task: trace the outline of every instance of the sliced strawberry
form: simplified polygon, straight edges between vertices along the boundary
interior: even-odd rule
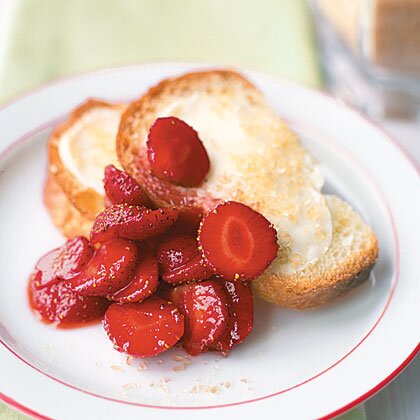
[[[229,352],[236,345],[244,341],[251,331],[253,327],[253,299],[251,289],[248,283],[242,282],[235,282],[225,281],[224,284],[228,297],[229,315],[229,321],[225,330],[217,342],[212,345],[213,349],[225,352]]]
[[[80,272],[92,257],[94,252],[94,248],[90,246],[89,241],[85,237],[79,236],[68,240],[62,249],[61,257],[58,263],[58,270],[57,275],[64,280],[68,280],[70,279]]]
[[[158,287],[156,291],[156,295],[161,298],[168,301],[171,301],[170,291],[174,289],[174,287],[163,281],[159,281]]]
[[[193,188],[186,188],[172,183],[158,177],[152,173],[150,164],[148,160],[146,150],[140,150],[134,158],[133,174],[131,174],[144,189],[151,200],[156,207],[167,207],[171,206],[179,208],[187,207],[198,208],[206,212],[212,210],[221,201],[215,199],[206,191]]]
[[[199,254],[197,246],[197,242],[195,238],[191,236],[181,235],[169,235],[161,244],[157,249],[157,253],[160,266],[162,279],[166,282],[173,285],[203,280],[207,279],[213,274],[213,270],[209,269],[204,263],[202,258]]]
[[[207,265],[215,269],[216,273],[228,280],[252,280],[259,276],[270,264],[276,257],[278,248],[276,231],[272,225],[264,216],[243,204],[231,201],[220,204],[211,212],[204,216],[199,232],[198,242]]]
[[[103,321],[104,328],[110,339],[113,343],[116,350],[126,353],[135,357],[148,357],[157,355],[165,351],[177,343],[184,333],[184,321],[183,317],[174,305],[164,300],[157,297],[152,297],[141,303],[113,304],[108,308]]]
[[[226,296],[223,285],[217,280],[209,280],[204,282],[187,285],[179,286],[169,291],[170,300],[174,303],[185,317],[186,324],[183,345],[184,349],[191,355],[197,355],[205,351],[215,342],[219,339],[227,325],[229,316],[227,296]]]
[[[103,242],[117,237],[140,241],[162,233],[170,227],[176,220],[179,212],[173,208],[153,210],[138,206],[131,206],[127,204],[115,205],[98,214],[93,225],[91,232],[91,243]]]
[[[152,204],[150,200],[144,191],[134,179],[126,173],[116,168],[112,165],[108,165],[105,169],[104,188],[106,193],[106,197],[114,204],[125,204],[141,206],[150,208]]]
[[[184,299],[189,288],[194,286],[197,284],[193,284],[189,285],[188,284],[182,285],[176,287],[172,287],[168,285],[170,287],[162,287],[164,288],[158,287],[158,291],[163,298],[164,299],[172,303],[179,309],[182,314],[186,317],[186,313],[185,308]],[[185,317],[186,327],[187,327],[187,319]],[[167,284],[162,282],[165,286]]]
[[[123,288],[119,290],[111,296],[109,298],[114,301],[121,303],[136,302],[140,302],[154,294],[158,286],[159,280],[159,273],[157,260],[152,249],[146,244],[140,244],[139,249],[137,263],[137,267],[130,278],[130,282]]]
[[[197,233],[203,216],[203,212],[202,208],[192,207],[181,207],[177,209],[179,212],[177,220],[171,227],[168,232],[174,234],[178,234],[191,235],[195,238],[197,237]]]
[[[104,204],[105,208],[108,208],[113,206],[113,204],[110,199],[106,196],[104,198]]]
[[[31,281],[29,288],[30,298],[32,307],[38,312],[45,321],[49,322],[56,323],[60,326],[89,322],[101,318],[110,304],[106,299],[99,297],[82,297],[72,291],[67,281],[61,281],[47,285],[41,288],[35,286],[34,281]]]
[[[198,254],[186,263],[170,271],[162,273],[162,279],[169,284],[173,285],[177,285],[185,283],[190,283],[207,279],[211,277],[214,273],[214,271],[208,267],[206,265],[202,257]]]
[[[88,240],[85,238],[80,236],[68,240],[61,248],[54,249],[42,257],[36,264],[36,268],[39,272],[35,283],[36,287],[42,287],[57,281],[61,279],[68,280],[78,274],[87,263],[93,255],[94,249],[90,246]]]
[[[187,207],[180,207],[182,208],[177,208],[178,212],[178,217],[175,223],[165,232],[161,235],[150,238],[149,241],[150,244],[157,252],[159,248],[161,243],[166,241],[169,238],[177,236],[189,236],[193,237],[196,241],[197,234],[202,217],[203,211],[201,208]]]
[[[209,171],[210,163],[206,150],[196,131],[183,121],[175,117],[166,117],[164,118],[158,118],[150,128],[147,141],[148,157],[152,171],[157,176],[173,183],[188,187],[194,187],[201,184]]]
[[[137,246],[132,242],[121,239],[115,239],[101,245],[95,252],[93,257],[79,274],[70,280],[70,284],[73,290],[82,296],[106,296],[112,294],[123,287],[127,285],[130,280],[129,277],[133,272],[136,266],[137,252]]]
[[[157,256],[162,274],[173,270],[185,264],[198,254],[197,242],[194,237],[185,235],[170,235],[157,247]]]
[[[40,288],[51,284],[60,281],[60,279],[57,275],[56,261],[60,259],[60,256],[62,252],[62,248],[57,248],[53,250],[42,256],[35,266],[37,273],[34,279],[34,286]]]

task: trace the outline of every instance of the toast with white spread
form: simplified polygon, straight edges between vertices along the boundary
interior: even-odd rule
[[[78,211],[89,219],[94,219],[97,213],[104,209],[104,198],[103,179],[105,165],[112,164],[119,166],[115,149],[115,141],[121,115],[126,106],[119,104],[113,104],[91,98],[81,105],[72,112],[67,120],[55,129],[49,140],[48,145],[49,172],[68,199]]]
[[[366,279],[378,255],[378,245],[374,233],[348,205],[336,197],[323,195],[321,191],[324,180],[318,164],[302,146],[298,138],[274,112],[268,105],[260,91],[240,75],[231,71],[210,71],[185,74],[180,77],[165,80],[151,89],[138,100],[130,104],[122,116],[117,138],[117,155],[124,170],[141,184],[154,201],[162,205],[188,205],[199,206],[210,211],[215,199],[240,201],[260,212],[273,223],[278,232],[279,248],[278,256],[263,276],[253,282],[255,291],[266,300],[282,306],[302,309],[320,306],[343,294]],[[176,116],[197,130],[210,158],[211,165],[209,174],[200,188],[194,189],[171,185],[160,189],[148,184],[151,179],[143,174],[150,173],[146,156],[146,142],[149,129],[157,117]]]

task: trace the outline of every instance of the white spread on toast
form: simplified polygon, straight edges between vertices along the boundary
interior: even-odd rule
[[[243,202],[251,206],[266,216],[275,226],[279,234],[280,254],[268,270],[286,275],[300,271],[323,256],[331,243],[332,231],[331,215],[326,203],[324,196],[320,193],[324,180],[318,164],[303,148],[296,137],[278,117],[265,106],[258,111],[241,95],[222,95],[214,96],[202,92],[171,101],[157,112],[159,117],[174,116],[182,119],[198,131],[209,155],[211,168],[203,189],[218,198]]]
[[[107,108],[96,108],[82,115],[61,137],[59,143],[59,151],[60,157],[63,163],[77,179],[82,184],[93,189],[100,194],[104,194],[103,183],[104,171],[104,167],[110,164],[120,167],[116,154],[115,142],[121,115],[121,110],[113,108]]]

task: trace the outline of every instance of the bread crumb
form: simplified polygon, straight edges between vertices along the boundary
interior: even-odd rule
[[[245,383],[249,383],[249,379],[244,377],[241,377],[240,380],[240,382]]]
[[[133,357],[128,355],[126,359],[126,364],[129,366],[131,366],[133,361]]]
[[[183,370],[188,366],[192,364],[192,361],[187,356],[177,355],[173,355],[171,359],[175,361],[181,363],[181,364],[174,367],[173,368],[174,371],[179,371]]]
[[[230,382],[225,382],[227,383],[221,383],[217,385],[213,385],[201,384],[193,386],[188,392],[191,394],[195,394],[203,392],[208,393],[214,394],[218,393],[219,390],[221,386],[223,386],[227,389],[230,388],[231,384]]]
[[[211,385],[213,386],[207,385],[199,385],[199,390],[205,392],[214,394],[218,392],[218,388],[219,389],[217,385]]]
[[[139,364],[139,365],[137,369],[137,370],[141,371],[142,370],[146,370],[148,369],[147,362],[145,361],[141,361]]]
[[[210,392],[214,394],[217,393],[218,389],[218,388],[217,386],[214,386],[210,387]]]
[[[191,390],[190,393],[193,394],[197,394],[198,392],[198,386],[194,386]]]
[[[120,386],[122,387],[124,391],[123,392],[124,395],[129,395],[129,392],[127,391],[131,391],[130,392],[134,390],[135,391],[141,389],[141,384],[137,383],[127,383]]]
[[[124,369],[120,366],[115,365],[111,365],[111,369],[116,370],[114,371],[119,371],[124,372]]]
[[[166,385],[162,384],[159,385],[159,390],[166,393],[168,392],[168,389]]]

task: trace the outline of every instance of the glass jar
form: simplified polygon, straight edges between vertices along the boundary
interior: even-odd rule
[[[420,0],[308,0],[314,19],[316,32],[320,48],[322,66],[327,86],[333,94],[353,104],[363,111],[376,118],[395,118],[413,120],[420,120]]]

